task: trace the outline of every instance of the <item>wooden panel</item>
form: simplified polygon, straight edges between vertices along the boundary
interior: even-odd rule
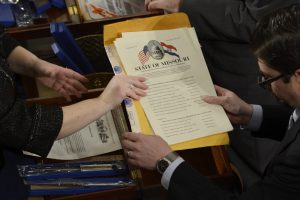
[[[217,174],[221,175],[229,173],[233,172],[232,171],[230,164],[229,159],[226,153],[225,154],[225,150],[224,146],[215,146],[210,148],[211,149],[212,157],[214,160]]]
[[[128,187],[126,188],[122,188],[104,191],[95,192],[91,193],[82,194],[78,195],[72,195],[56,197],[45,197],[45,200],[94,200],[98,199],[117,200],[128,200],[139,199],[137,195],[138,195],[136,191],[137,191],[135,187]]]

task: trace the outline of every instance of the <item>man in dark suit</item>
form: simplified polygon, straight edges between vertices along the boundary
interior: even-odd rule
[[[256,56],[257,56],[260,73],[259,78],[259,85],[268,90],[281,101],[289,105],[295,109],[290,118],[290,112],[282,106],[265,106],[251,105],[245,102],[232,92],[226,89],[216,86],[218,97],[207,96],[202,99],[208,103],[222,105],[233,124],[238,124],[253,130],[252,134],[257,137],[264,137],[279,141],[281,141],[272,159],[264,171],[262,179],[253,184],[244,192],[239,196],[222,190],[213,184],[189,165],[179,156],[174,152],[170,148],[159,136],[148,136],[140,134],[125,133],[122,142],[123,147],[129,157],[128,162],[134,165],[149,169],[156,169],[162,173],[162,184],[168,191],[169,198],[173,200],[180,199],[238,199],[257,200],[262,199],[266,200],[283,199],[293,200],[300,199],[300,119],[299,121],[300,111],[300,5],[295,5],[279,10],[261,19],[253,35],[252,45]]]
[[[195,27],[207,65],[214,83],[223,87],[230,89],[247,102],[254,104],[277,105],[276,99],[266,91],[259,87],[256,83],[258,71],[257,61],[250,48],[250,37],[258,20],[262,17],[276,9],[283,8],[295,3],[299,3],[299,0],[216,0],[145,0],[145,5],[148,10],[164,9],[166,12],[171,13],[180,11],[188,14],[191,24]],[[238,168],[243,179],[244,188],[247,188],[261,176],[266,166],[272,158],[274,153],[274,149],[280,144],[267,138],[258,138],[252,137],[249,131],[236,128],[234,131],[229,134],[230,140],[230,144],[227,148],[231,162]]]

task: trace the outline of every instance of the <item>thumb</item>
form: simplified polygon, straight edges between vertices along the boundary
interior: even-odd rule
[[[218,96],[223,96],[228,90],[220,86],[216,85],[214,85],[216,92]]]

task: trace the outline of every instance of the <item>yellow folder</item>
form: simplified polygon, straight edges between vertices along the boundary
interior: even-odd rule
[[[107,46],[112,45],[114,40],[119,37],[121,37],[122,32],[150,31],[151,30],[162,30],[179,28],[186,27],[191,27],[188,17],[185,13],[176,13],[174,14],[163,15],[145,18],[139,18],[111,24],[104,26],[104,45]],[[172,145],[171,146],[173,150],[180,150],[196,148],[210,146],[215,146],[228,144],[229,142],[228,133],[220,133],[217,134],[188,141]],[[138,101],[135,101],[134,104],[139,120],[142,133],[147,134],[153,134],[153,131],[147,118],[141,105]]]

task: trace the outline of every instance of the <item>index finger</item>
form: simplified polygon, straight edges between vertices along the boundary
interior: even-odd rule
[[[130,132],[126,132],[122,134],[123,139],[129,140],[132,141],[137,141],[138,137],[138,134],[136,133]]]
[[[214,85],[216,92],[218,96],[222,96],[222,94],[224,94],[227,90],[228,92],[228,90],[220,86],[216,85]]]
[[[145,0],[145,7],[147,10],[148,4],[152,1],[150,0]]]
[[[89,80],[84,76],[70,69],[66,69],[68,70],[68,74],[67,77],[70,78],[75,79],[81,82],[89,82]]]

